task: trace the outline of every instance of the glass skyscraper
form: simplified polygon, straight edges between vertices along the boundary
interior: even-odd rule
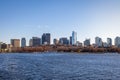
[[[26,45],[26,40],[27,39],[23,38],[21,40],[21,47],[25,47]]]
[[[72,34],[72,45],[76,45],[77,41],[77,32],[73,31]]]

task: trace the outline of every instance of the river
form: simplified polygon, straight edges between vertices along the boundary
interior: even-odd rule
[[[9,53],[7,54],[0,54],[0,80],[120,80],[120,54],[114,53],[98,54],[82,53],[84,54],[72,53],[34,53],[35,54],[27,53]]]

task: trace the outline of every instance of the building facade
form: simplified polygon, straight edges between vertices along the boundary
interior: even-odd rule
[[[111,38],[107,38],[107,42],[109,48],[110,47],[112,46],[112,39]]]
[[[51,43],[51,37],[50,33],[44,33],[42,36],[42,44],[46,44],[50,45]]]
[[[21,40],[21,47],[25,47],[26,45],[26,40],[27,39],[23,38]]]
[[[71,46],[72,44],[72,36],[70,36],[69,43]]]
[[[20,47],[20,39],[11,39],[11,43],[13,47]]]
[[[85,47],[90,46],[90,39],[86,39],[84,42],[84,45]]]
[[[73,31],[72,34],[72,45],[76,45],[77,41],[77,32]]]
[[[54,39],[53,41],[54,45],[55,45],[59,44],[59,40],[58,39]]]
[[[98,37],[96,37],[95,40],[96,47],[102,47],[102,39]]]
[[[68,45],[69,44],[69,40],[65,37],[59,39],[59,43],[63,45]]]
[[[120,37],[117,36],[115,39],[115,45],[116,47],[120,47]]]
[[[31,42],[32,46],[36,47],[34,46],[40,46],[41,44],[41,39],[38,37],[32,37],[32,38]]]

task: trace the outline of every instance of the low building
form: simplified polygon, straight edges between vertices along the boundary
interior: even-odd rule
[[[63,45],[69,45],[69,40],[65,37],[63,37],[59,39],[59,43]]]
[[[78,41],[77,40],[77,44],[76,42],[77,46],[82,47],[82,43]]]
[[[103,47],[106,48],[108,47],[108,44],[105,42],[103,42]]]
[[[54,45],[55,45],[59,44],[59,40],[58,39],[54,39],[53,41]]]

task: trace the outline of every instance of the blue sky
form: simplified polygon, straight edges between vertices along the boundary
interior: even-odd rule
[[[92,43],[94,42],[94,38],[97,36],[101,37],[105,42],[107,37],[111,37],[113,40],[116,36],[120,36],[120,0],[0,0],[0,41],[10,43],[10,39],[13,38],[17,38],[21,39],[21,37],[26,37],[27,41],[28,42],[30,38],[34,36],[41,37],[41,36],[43,33],[50,32],[52,37],[52,38],[69,37],[72,33],[73,30],[77,32],[77,37],[78,41],[83,42],[86,38],[90,38]]]

